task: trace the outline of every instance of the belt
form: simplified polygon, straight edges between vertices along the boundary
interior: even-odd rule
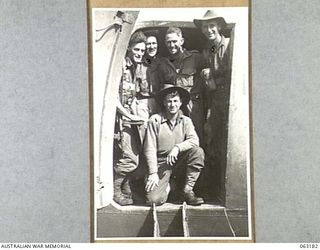
[[[139,94],[136,95],[137,100],[148,99],[149,99],[154,97],[154,95],[148,95],[146,96]]]
[[[135,121],[123,120],[123,125],[142,125],[145,123],[142,121]]]
[[[167,157],[157,157],[158,162],[165,161],[166,161]]]

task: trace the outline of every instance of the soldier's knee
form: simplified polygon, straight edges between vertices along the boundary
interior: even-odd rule
[[[191,148],[189,152],[188,151],[189,155],[190,155],[198,157],[201,159],[204,159],[204,151],[201,147],[197,146],[192,148]]]
[[[148,205],[152,205],[153,203],[158,206],[163,204],[165,203],[167,199],[167,195],[151,194],[147,194],[146,198],[146,202]]]

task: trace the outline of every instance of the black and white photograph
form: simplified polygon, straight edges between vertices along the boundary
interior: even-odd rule
[[[94,178],[94,241],[111,240],[160,239],[187,240],[253,240],[252,181],[250,105],[249,58],[249,7],[245,7],[155,8],[126,9],[92,8],[92,59]]]

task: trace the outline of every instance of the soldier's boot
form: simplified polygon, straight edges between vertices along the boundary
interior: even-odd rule
[[[114,194],[113,198],[115,202],[122,206],[134,204],[132,198],[126,196],[122,191],[122,187],[123,183],[125,180],[125,176],[115,173],[114,176]]]
[[[122,183],[121,190],[124,196],[130,199],[132,199],[132,193],[129,180],[129,177],[125,177]]]
[[[184,202],[185,200],[187,204],[196,206],[199,205],[203,204],[204,202],[203,198],[199,197],[196,196],[193,190],[195,184],[198,178],[199,178],[200,172],[198,169],[194,169],[190,168],[187,167],[186,176],[186,182],[183,191],[183,196]]]

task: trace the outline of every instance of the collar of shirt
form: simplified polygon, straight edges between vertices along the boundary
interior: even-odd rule
[[[165,113],[161,113],[161,124],[166,123],[170,126],[171,129],[173,127],[169,119],[167,118]],[[182,115],[183,117],[183,113],[180,109],[178,112],[178,114],[175,125],[174,127],[181,122],[183,118]]]
[[[222,34],[221,36],[221,40],[220,43],[216,46],[212,46],[211,52],[215,54],[218,53],[220,58],[221,57],[222,57],[224,53],[227,46],[227,43],[225,38]]]
[[[170,65],[178,74],[183,66],[183,64],[184,60],[192,56],[192,53],[184,49],[183,50],[181,53],[180,51],[178,55],[170,55],[168,58],[169,65]]]
[[[168,57],[171,62],[175,61],[179,61],[184,60],[184,59],[189,57],[192,56],[192,53],[188,51],[185,49],[183,49],[183,50],[178,53],[179,54],[171,55]]]
[[[192,53],[189,51],[185,49],[183,49],[182,58],[183,61],[184,59],[192,56]]]
[[[157,59],[157,55],[156,55],[152,57],[147,54],[145,55],[145,59],[148,63],[148,61],[151,62],[158,60]]]
[[[133,60],[132,58],[128,57],[125,58],[126,63],[126,67],[129,68],[133,67],[135,68],[137,64],[143,65],[146,66],[147,64],[146,58],[143,57],[141,62],[138,63]]]

